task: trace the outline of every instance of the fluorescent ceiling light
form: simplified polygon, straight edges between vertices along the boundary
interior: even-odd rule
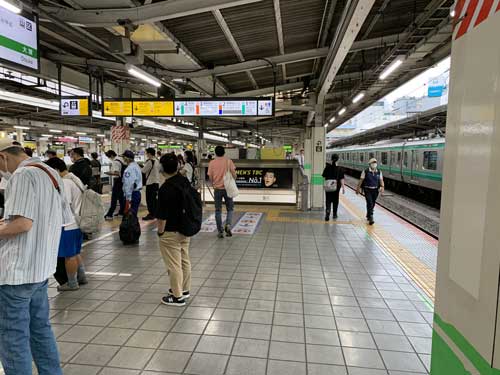
[[[354,104],[358,102],[362,99],[364,98],[365,94],[364,92],[361,92],[359,93],[353,98],[352,103]]]
[[[456,13],[455,9],[453,9],[450,11],[450,15],[453,19],[455,17]]]
[[[53,135],[47,134],[42,134],[42,137],[46,137],[49,138],[53,137]]]
[[[87,133],[83,132],[76,132],[77,135],[87,135]]]
[[[27,130],[31,129],[29,127],[21,126],[14,126],[15,129],[23,130]]]
[[[404,57],[400,56],[394,61],[380,74],[379,78],[382,80],[386,79],[386,78],[402,65]]]
[[[22,5],[19,1],[15,0],[0,0],[0,7],[2,7],[16,14],[20,14],[22,10]]]
[[[97,134],[97,137],[105,137],[105,134]]]
[[[333,123],[335,121],[335,117],[333,117],[328,121],[331,123]]]
[[[132,65],[127,64],[127,69],[129,74],[144,81],[145,82],[150,84],[156,87],[160,87],[162,84],[160,80],[141,69]]]
[[[131,137],[130,140],[135,140],[136,138],[135,137]]]
[[[345,107],[343,107],[338,113],[339,116],[341,116],[346,112],[347,108]]]
[[[61,130],[53,129],[49,129],[49,132],[54,133],[63,133],[63,131]]]
[[[323,125],[325,126],[323,127],[327,128],[328,127],[328,123],[327,123]]]

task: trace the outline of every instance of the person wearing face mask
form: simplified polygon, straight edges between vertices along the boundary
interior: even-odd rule
[[[369,168],[365,169],[362,173],[356,190],[356,194],[360,194],[362,187],[363,189],[366,201],[367,213],[366,217],[370,225],[374,225],[373,213],[377,198],[379,194],[384,192],[384,182],[383,178],[382,173],[377,167],[377,161],[374,157],[369,160]]]
[[[56,270],[57,256],[62,228],[73,222],[70,208],[65,199],[64,185],[59,175],[37,158],[30,158],[22,147],[13,145],[11,140],[3,138],[0,142],[0,172],[2,179],[7,181],[5,188],[5,204],[4,221],[0,222],[0,358],[5,375],[32,374],[32,359],[40,375],[62,375],[58,351],[49,320],[48,279]]]

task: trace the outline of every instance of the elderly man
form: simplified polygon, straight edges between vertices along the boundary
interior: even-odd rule
[[[12,144],[11,140],[3,138],[0,142],[0,173],[7,182],[5,190],[5,221],[0,222],[0,359],[6,375],[25,375],[32,374],[32,358],[37,366],[39,375],[62,375],[56,342],[49,321],[49,306],[47,290],[49,276],[55,272],[61,230],[64,224],[69,224],[71,219],[69,206],[65,201],[62,181],[58,174],[38,159],[28,157],[23,148]]]

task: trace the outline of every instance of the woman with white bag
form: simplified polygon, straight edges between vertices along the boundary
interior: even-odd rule
[[[332,216],[334,220],[338,217],[337,215],[339,200],[340,189],[342,189],[343,194],[345,194],[344,177],[344,173],[342,168],[336,165],[339,158],[338,154],[332,154],[332,164],[327,164],[323,172],[325,196],[326,202],[325,221],[329,221],[332,205],[333,207],[333,214]]]
[[[219,238],[224,238],[224,231],[227,237],[231,237],[232,235],[231,229],[233,212],[234,210],[234,203],[233,199],[238,195],[238,191],[235,180],[236,178],[236,168],[232,160],[225,157],[225,149],[221,146],[217,146],[215,149],[216,158],[209,163],[208,174],[214,190],[215,215]],[[226,222],[223,228],[222,223],[222,201],[224,200],[226,206],[227,214]]]

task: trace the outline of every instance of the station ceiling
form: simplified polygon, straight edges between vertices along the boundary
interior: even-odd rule
[[[179,96],[256,96],[276,94],[277,108],[276,117],[268,119],[207,119],[204,123],[205,129],[231,132],[231,136],[250,142],[257,132],[268,139],[281,138],[286,142],[296,138],[305,127],[328,123],[330,130],[448,55],[451,48],[452,21],[449,16],[454,0],[157,0],[42,0],[35,2],[23,0],[25,6],[39,13],[42,60],[41,77],[56,79],[56,64],[63,65],[63,81],[86,90],[89,70],[107,82],[106,94],[113,97],[125,92],[135,96],[154,96],[153,89],[130,76],[122,66],[131,58],[111,50],[110,39],[130,31],[130,39],[144,51],[143,69],[160,78]],[[80,126],[90,120],[62,119],[55,110],[37,109],[35,105],[0,101],[0,117],[30,118],[34,121]],[[11,80],[0,74],[0,85],[7,90],[48,98],[55,98],[54,93],[47,93]],[[406,56],[402,68],[382,82],[378,78],[381,72],[398,56]],[[361,91],[367,93],[361,102],[351,105],[352,98]],[[90,126],[107,126],[111,122],[94,118]],[[348,109],[341,119],[335,114],[344,106]],[[333,116],[338,118],[329,123]]]

